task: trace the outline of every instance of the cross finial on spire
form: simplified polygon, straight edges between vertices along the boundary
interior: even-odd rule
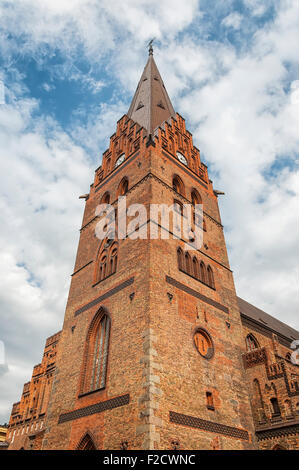
[[[149,48],[149,55],[153,55],[153,41],[156,39],[154,38],[152,39],[151,39],[147,47]]]

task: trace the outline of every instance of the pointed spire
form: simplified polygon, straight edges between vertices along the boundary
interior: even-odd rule
[[[153,57],[153,53],[152,40],[149,44],[149,57],[143,72],[127,114],[131,119],[139,124],[147,130],[149,134],[153,134],[153,130],[171,117],[175,117],[175,112],[164,85],[156,64]]]

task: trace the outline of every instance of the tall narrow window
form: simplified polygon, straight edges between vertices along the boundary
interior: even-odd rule
[[[80,393],[82,394],[104,388],[106,384],[106,377],[108,357],[108,352],[110,329],[110,318],[102,308],[94,318],[91,324],[87,335],[84,358],[83,371],[81,383],[81,389]]]
[[[207,272],[207,282],[210,287],[215,288],[215,285],[213,272],[211,267],[209,266],[208,265]]]
[[[206,283],[207,282],[206,269],[204,262],[202,261],[200,264],[200,280],[204,283]]]
[[[199,276],[199,270],[198,261],[196,257],[193,257],[193,262],[192,260],[193,268],[193,275],[197,280]]]
[[[117,262],[117,255],[118,251],[117,249],[117,245],[116,243],[111,247],[110,264],[110,274],[114,274],[116,272]]]
[[[183,252],[181,248],[178,248],[177,252],[178,266],[179,270],[185,271],[184,270],[184,259]]]
[[[280,409],[277,398],[273,397],[275,398],[271,398],[270,400],[272,407],[272,417],[276,417],[281,415]]]
[[[210,410],[215,410],[213,399],[213,396],[211,392],[206,392],[206,398],[207,408]]]
[[[251,334],[248,334],[246,338],[246,345],[247,351],[251,351],[255,349],[259,348],[259,345],[255,337]]]
[[[128,192],[129,182],[127,178],[125,176],[121,181],[118,188],[118,196],[124,196]]]
[[[185,267],[186,273],[191,274],[191,259],[189,253],[186,253],[185,256]]]
[[[180,177],[177,175],[176,174],[173,178],[172,185],[173,183],[173,189],[178,193],[183,196],[185,196],[185,189],[184,184]]]

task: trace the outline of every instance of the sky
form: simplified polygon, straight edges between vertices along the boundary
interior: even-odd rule
[[[61,329],[70,280],[74,264],[84,204],[78,197],[87,192],[118,120],[126,112],[147,59],[147,42],[154,37],[155,59],[175,109],[184,117],[216,189],[226,192],[219,200],[229,256],[238,295],[298,330],[299,238],[299,163],[299,1],[292,0],[113,0],[1,0],[0,5],[0,253],[0,350],[5,352],[0,369],[0,423],[8,421],[12,403],[20,400],[23,383],[30,380],[33,366],[40,362],[46,337]]]

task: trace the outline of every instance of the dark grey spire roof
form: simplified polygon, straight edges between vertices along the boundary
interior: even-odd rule
[[[127,114],[131,119],[139,124],[146,129],[151,135],[155,128],[162,124],[162,122],[168,120],[171,116],[175,118],[175,112],[166,90],[163,82],[152,54],[152,49],[150,49],[149,57],[143,72]]]

